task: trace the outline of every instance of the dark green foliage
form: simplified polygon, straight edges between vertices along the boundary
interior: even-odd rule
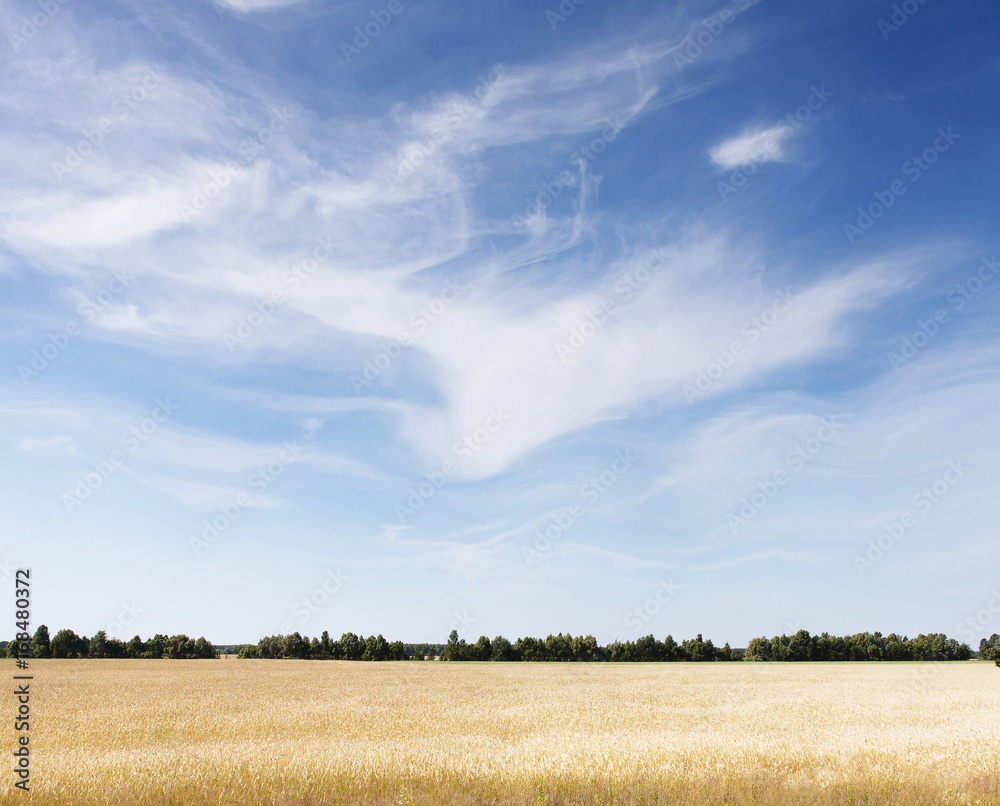
[[[43,624],[38,627],[31,641],[31,656],[37,658],[45,658],[50,657],[50,641],[49,632],[47,626]]]
[[[164,656],[167,639],[167,636],[162,634],[156,634],[150,640],[146,642],[146,648],[143,656],[152,659],[160,659]]]
[[[998,662],[997,665],[1000,666],[1000,635],[995,633],[988,639],[981,639],[979,646],[979,657],[984,660],[993,660]]]
[[[319,639],[297,633],[262,637],[256,645],[231,645],[223,648],[241,659],[282,659],[394,661],[434,659],[451,661],[544,662],[702,662],[725,661],[936,661],[967,660],[973,655],[969,647],[941,634],[919,635],[915,638],[877,632],[838,637],[825,633],[814,636],[802,629],[791,635],[753,638],[745,650],[731,648],[727,642],[721,649],[700,634],[679,644],[669,635],[661,642],[652,634],[632,640],[616,641],[602,648],[593,635],[550,634],[543,640],[529,636],[519,638],[513,643],[503,636],[480,636],[475,644],[469,644],[453,629],[446,644],[389,642],[380,634],[366,637],[347,632],[334,641],[326,630]],[[31,641],[33,657],[74,658],[218,658],[218,649],[203,637],[193,639],[184,634],[169,636],[158,634],[145,641],[138,634],[126,643],[98,631],[91,640],[70,630],[60,630],[49,640],[47,627],[40,626]],[[1000,662],[1000,635],[980,641],[979,657]],[[0,651],[18,652],[18,643],[0,644]]]
[[[453,629],[450,634],[447,643],[439,656],[441,661],[461,661],[470,660],[470,653],[465,640],[459,638],[457,630]]]
[[[286,636],[282,652],[282,656],[288,658],[305,658],[309,657],[309,646],[307,642],[303,640],[302,636],[296,631],[290,635]]]
[[[441,655],[445,645],[425,643],[419,644],[403,644],[404,654],[411,659],[418,660],[431,659]]]
[[[92,658],[102,658],[106,656],[105,654],[107,646],[106,635],[105,631],[101,630],[96,633],[89,643],[88,655]]]
[[[514,659],[513,652],[513,648],[509,640],[501,636],[497,636],[491,643],[492,649],[490,660],[495,661],[510,661]]]
[[[472,650],[473,659],[479,661],[489,661],[492,657],[492,643],[489,638],[485,636],[481,636]]]
[[[57,632],[50,642],[50,653],[52,658],[74,658],[86,655],[87,647],[87,642],[79,637],[74,631],[65,629]]]
[[[389,644],[381,634],[377,636],[370,636],[365,642],[365,648],[362,656],[362,660],[375,661],[389,660]]]
[[[201,659],[208,659],[216,657],[216,653],[214,648],[211,643],[207,641],[204,637],[200,637],[195,641],[194,652],[194,657]]]
[[[745,659],[751,661],[933,661],[968,660],[971,656],[970,648],[942,634],[919,635],[912,639],[894,634],[885,637],[879,632],[840,637],[831,636],[827,633],[812,637],[806,630],[800,630],[793,636],[776,636],[769,640],[765,637],[752,639],[747,647]]]

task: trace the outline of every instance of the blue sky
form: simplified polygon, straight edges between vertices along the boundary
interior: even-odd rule
[[[465,637],[594,633],[599,640],[702,633],[720,643],[791,631],[942,631],[972,643],[999,630],[998,457],[998,8],[984,2],[890,2],[486,3],[470,9],[440,2],[14,2],[2,10],[0,258],[3,569],[33,567],[35,623],[122,635],[185,632],[234,643],[281,631],[382,633],[391,639],[438,641],[454,627]]]

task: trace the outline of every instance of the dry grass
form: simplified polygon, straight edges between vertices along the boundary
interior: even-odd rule
[[[247,804],[653,804],[1000,804],[1000,674],[993,664],[666,664],[662,665],[370,663],[291,661],[83,661],[34,661],[33,805],[127,803],[243,806]],[[0,803],[28,802],[6,784]]]

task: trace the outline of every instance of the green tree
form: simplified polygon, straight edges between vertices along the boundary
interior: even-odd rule
[[[590,662],[598,659],[598,649],[596,639],[591,635],[585,636],[575,636],[570,642],[573,659],[582,662]]]
[[[284,657],[299,659],[307,656],[308,652],[307,645],[298,631],[286,636],[283,653]]]
[[[514,652],[517,659],[525,661],[541,661],[545,660],[545,648],[543,643],[532,637],[528,636],[523,638],[519,637],[514,644]]]
[[[465,640],[459,638],[458,633],[456,629],[452,629],[447,642],[440,656],[441,661],[462,661],[467,659],[467,646]]]
[[[545,642],[545,659],[551,661],[568,661],[573,660],[572,639],[570,635],[564,635],[560,633],[557,635],[548,635]]]
[[[508,661],[513,660],[513,649],[510,641],[502,636],[496,636],[491,643],[492,650],[490,659],[494,661]]]
[[[165,649],[168,658],[173,659],[182,659],[194,657],[195,642],[185,634],[179,634],[170,637],[166,642]]]
[[[160,634],[155,634],[146,644],[146,648],[144,653],[144,657],[158,660],[162,658],[166,651],[166,646],[168,639],[166,635]]]
[[[210,658],[214,659],[216,656],[216,652],[212,644],[203,637],[199,637],[195,642],[193,655],[195,658],[206,659]]]
[[[771,661],[771,645],[766,637],[750,639],[744,656],[744,660],[758,662],[767,661]]]
[[[47,626],[43,624],[37,628],[31,641],[31,656],[37,658],[46,658],[50,657],[50,641],[49,632]]]
[[[340,640],[341,653],[341,657],[346,660],[359,660],[364,652],[364,646],[358,636],[351,632],[343,634]]]
[[[663,641],[663,661],[675,661],[679,659],[679,648],[675,640],[669,633]]]
[[[472,653],[476,661],[487,661],[491,659],[492,653],[492,644],[489,638],[481,635],[472,649]]]
[[[135,635],[128,643],[126,647],[126,657],[133,658],[141,658],[145,656],[146,650],[146,646],[139,635]]]
[[[807,661],[812,659],[812,640],[809,632],[803,629],[799,629],[788,641],[784,659],[790,661]]]
[[[711,661],[715,660],[715,648],[710,639],[707,644],[700,633],[692,640],[683,640],[682,647],[691,661]]]
[[[104,658],[106,655],[106,646],[107,638],[104,630],[99,630],[91,639],[89,645],[88,654],[90,658]]]
[[[377,661],[386,660],[388,653],[388,644],[380,633],[378,636],[373,635],[368,637],[364,643],[364,650],[362,654],[362,659],[368,661]]]
[[[50,642],[50,653],[53,658],[66,658],[77,657],[79,651],[78,646],[80,639],[72,630],[63,629],[57,632]]]
[[[991,660],[1000,661],[1000,635],[995,633],[988,639],[981,639],[979,646],[979,654],[981,659],[986,660]]]
[[[116,638],[110,638],[106,640],[105,647],[105,657],[110,658],[121,658],[126,656],[126,646],[122,641]]]

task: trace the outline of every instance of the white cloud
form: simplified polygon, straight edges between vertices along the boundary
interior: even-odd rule
[[[23,437],[17,444],[17,449],[23,452],[31,453],[35,452],[65,455],[74,455],[77,451],[74,439],[68,436],[54,436],[45,438]]]
[[[513,311],[482,300],[458,301],[421,343],[441,368],[436,379],[449,404],[442,410],[410,412],[403,431],[420,448],[434,465],[456,456],[452,445],[481,427],[490,409],[500,407],[512,418],[459,469],[460,474],[475,478],[496,474],[530,451],[559,436],[608,419],[624,416],[653,398],[678,406],[688,405],[682,390],[736,340],[744,342],[745,354],[700,397],[716,395],[756,381],[769,372],[832,353],[846,342],[840,319],[905,287],[901,263],[895,270],[878,263],[795,290],[793,300],[765,331],[747,335],[743,328],[775,304],[776,291],[757,291],[753,270],[756,258],[712,239],[673,251],[652,273],[649,280],[633,288],[619,283],[642,267],[642,259],[615,268],[602,292],[551,298],[541,292],[534,300],[522,292]],[[591,317],[607,301],[615,306],[596,326]]]
[[[152,473],[147,473],[139,476],[141,482],[187,507],[200,512],[207,512],[225,506],[231,506],[238,496],[249,500],[247,508],[271,511],[292,507],[292,502],[279,496],[257,493],[244,486],[220,485],[193,482]]]
[[[219,3],[229,9],[242,12],[266,11],[301,5],[309,0],[218,0]]]
[[[725,169],[735,168],[753,162],[758,163],[776,161],[781,161],[784,155],[783,143],[794,131],[792,127],[786,124],[778,124],[767,129],[751,131],[725,141],[711,148],[709,154],[713,162]]]

